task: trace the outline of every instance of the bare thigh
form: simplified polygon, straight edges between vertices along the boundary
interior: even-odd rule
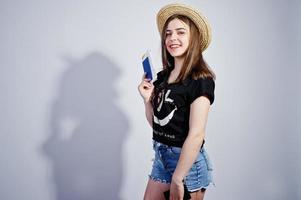
[[[191,193],[190,192],[191,198],[191,200],[203,200],[204,199],[205,191],[207,190],[199,190],[199,191]]]
[[[149,179],[145,192],[144,196],[144,200],[165,200],[163,192],[164,192],[170,189],[170,184],[158,182],[151,179]]]

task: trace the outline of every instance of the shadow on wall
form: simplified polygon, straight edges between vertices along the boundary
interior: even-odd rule
[[[128,129],[128,122],[125,116],[115,103],[117,98],[117,92],[113,85],[120,74],[119,68],[110,61],[109,59],[98,53],[92,53],[84,59],[79,61],[69,61],[69,65],[66,71],[63,75],[59,87],[59,93],[51,108],[50,135],[42,148],[43,154],[49,158],[52,164],[52,172],[56,193],[56,200],[96,200],[107,199],[118,200],[123,175],[122,172],[123,168],[121,151]]]

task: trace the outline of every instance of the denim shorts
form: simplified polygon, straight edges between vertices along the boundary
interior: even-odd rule
[[[171,183],[172,175],[175,170],[181,152],[181,148],[177,147],[169,146],[153,140],[153,148],[155,152],[155,157],[153,163],[151,174],[149,175],[150,179],[164,183]],[[205,189],[211,184],[215,185],[213,180],[212,173],[213,169],[209,157],[203,146],[203,148],[200,151],[195,161],[187,175],[184,179],[184,183],[185,183],[187,187],[189,192],[193,192],[199,190],[203,188]]]

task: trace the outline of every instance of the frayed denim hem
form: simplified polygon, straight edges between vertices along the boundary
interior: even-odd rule
[[[215,183],[213,181],[208,184],[209,185],[198,187],[200,188],[189,190],[188,188],[188,190],[190,193],[195,192],[204,188],[205,189],[207,189],[210,185],[214,185],[212,186],[216,187]]]
[[[157,182],[168,184],[170,184],[170,182],[164,179],[163,180],[159,178],[156,178],[150,175],[149,174],[149,178],[154,181]]]

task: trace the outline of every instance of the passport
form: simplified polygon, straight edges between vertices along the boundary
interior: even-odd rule
[[[149,50],[143,55],[142,60],[143,69],[146,74],[146,78],[151,79],[149,80],[153,80],[153,67],[150,54],[150,51]]]

